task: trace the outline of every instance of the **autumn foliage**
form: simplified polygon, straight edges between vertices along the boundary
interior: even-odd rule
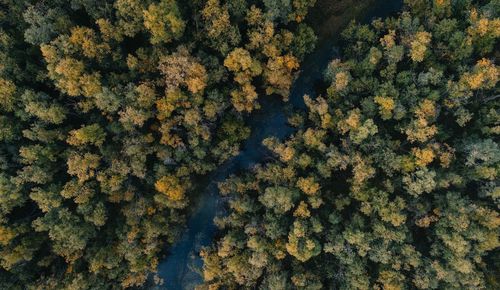
[[[264,143],[273,154],[269,161],[256,167],[253,171],[234,176],[220,185],[221,192],[228,200],[228,213],[215,219],[222,233],[217,242],[203,251],[205,284],[213,289],[498,289],[498,258],[500,221],[498,180],[500,163],[498,81],[500,70],[496,63],[499,41],[499,10],[497,1],[419,1],[407,1],[403,10],[397,17],[375,20],[369,25],[352,24],[344,31],[341,57],[331,61],[325,73],[324,89],[318,97],[304,96],[307,112],[297,112],[289,118],[298,133],[282,142],[270,137]]]
[[[269,1],[213,0],[208,1],[152,0],[66,1],[0,0],[0,289],[115,289],[152,286],[159,261],[182,231],[192,198],[201,191],[196,181],[239,152],[241,144],[250,134],[246,114],[259,106],[259,95],[276,94],[286,98],[301,58],[314,47],[315,37],[303,22],[300,29],[311,33],[294,36],[313,1],[295,1],[283,18],[274,17]],[[229,56],[246,51],[238,67]]]

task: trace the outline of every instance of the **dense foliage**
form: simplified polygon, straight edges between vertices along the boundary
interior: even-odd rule
[[[108,289],[142,285],[156,268],[161,251],[179,235],[194,187],[193,178],[207,173],[238,152],[240,144],[250,133],[244,122],[246,114],[258,108],[258,95],[275,94],[286,98],[301,58],[314,47],[315,34],[303,21],[314,0],[281,1],[277,0],[104,0],[0,0],[0,289]]]
[[[221,184],[221,192],[228,197],[228,213],[216,220],[223,233],[216,244],[204,251],[204,277],[210,289],[416,289],[498,289],[499,266],[500,190],[498,183],[500,156],[498,137],[500,133],[499,68],[496,64],[500,33],[500,1],[444,0],[407,0],[403,11],[398,17],[375,21],[368,25],[353,24],[343,33],[342,58],[331,61],[325,73],[326,88],[318,98],[304,97],[308,113],[292,115],[289,120],[299,131],[283,143],[271,137],[264,144],[273,152],[274,160],[258,167],[252,172],[236,176]]]

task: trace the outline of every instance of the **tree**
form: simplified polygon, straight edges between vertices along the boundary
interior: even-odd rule
[[[231,100],[237,111],[247,111],[251,112],[256,105],[254,103],[258,96],[255,91],[255,87],[251,84],[252,78],[262,74],[262,69],[260,63],[252,58],[250,54],[246,49],[238,48],[229,53],[229,54],[224,61],[224,65],[235,74],[234,80],[240,85],[240,88],[231,92],[232,99]]]
[[[47,231],[50,238],[54,243],[54,251],[65,258],[69,262],[74,261],[80,257],[88,242],[95,234],[91,226],[88,225],[78,217],[72,214],[66,209],[59,210],[52,210],[44,216],[38,219],[33,222],[34,229],[37,231]]]
[[[279,214],[283,214],[285,213],[294,207],[294,203],[299,195],[297,191],[293,189],[291,189],[284,187],[271,187],[265,189],[264,194],[258,199],[262,204],[268,208],[273,209],[275,213]]]
[[[225,55],[242,40],[238,27],[231,25],[230,15],[227,5],[221,5],[219,0],[208,0],[202,10],[202,17],[204,24],[204,28],[207,34],[207,41],[212,48],[218,51],[223,55]]]
[[[300,59],[303,59],[305,55],[306,55],[314,50],[317,39],[312,28],[308,26],[301,23],[298,27],[297,34],[294,38],[292,44],[292,49],[293,55]]]
[[[155,187],[157,191],[166,195],[169,200],[175,201],[179,201],[183,199],[184,198],[185,190],[184,186],[182,185],[176,177],[170,176],[164,176],[158,180],[155,184]]]
[[[91,124],[93,125],[84,126],[79,129],[70,131],[67,141],[70,145],[79,146],[88,144],[97,146],[101,146],[105,141],[106,135],[105,131],[97,124]]]
[[[268,18],[272,20],[272,21],[277,20],[277,21],[286,23],[288,20],[288,15],[291,13],[292,9],[291,1],[289,0],[264,0],[265,10]]]
[[[175,39],[180,38],[184,32],[185,28],[185,23],[181,17],[179,9],[175,0],[162,0],[157,4],[150,4],[147,10],[143,10],[144,23],[144,27],[150,31],[151,35],[151,44],[163,43],[161,42],[168,43]]]
[[[178,89],[181,85],[185,87],[193,94],[202,94],[206,86],[207,78],[205,67],[199,63],[196,59],[189,55],[188,50],[184,47],[180,47],[178,52],[169,56],[161,57],[159,67],[165,77],[165,83],[167,90]]]
[[[96,176],[96,170],[99,166],[100,160],[100,156],[95,154],[89,153],[80,154],[76,153],[72,153],[68,158],[67,164],[68,168],[68,174],[72,175],[77,176],[79,182],[82,183]]]

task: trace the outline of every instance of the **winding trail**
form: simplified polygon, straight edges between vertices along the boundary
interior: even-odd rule
[[[294,133],[295,129],[288,125],[284,109],[285,103],[275,96],[266,96],[258,98],[262,109],[254,112],[250,117],[248,123],[252,131],[251,135],[246,141],[241,152],[218,168],[208,177],[209,183],[199,199],[188,221],[186,229],[181,238],[171,248],[168,255],[159,265],[158,274],[165,281],[161,289],[174,290],[192,289],[203,281],[200,272],[203,264],[199,254],[200,249],[211,244],[217,231],[213,220],[216,215],[223,212],[223,203],[218,191],[217,184],[238,171],[251,169],[255,165],[263,161],[270,154],[262,144],[262,140],[273,135],[281,140]],[[294,109],[305,109],[303,95],[315,96],[315,84],[321,83],[323,73],[329,61],[339,54],[335,46],[338,41],[338,33],[343,27],[337,26],[329,30],[334,33],[327,39],[322,39],[315,50],[302,62],[301,71],[298,78],[294,81],[289,99]],[[370,6],[363,11],[362,19],[366,22],[376,17],[383,17],[399,11],[402,5],[402,0],[375,0]],[[346,12],[336,18],[345,23],[346,18],[352,19],[352,13]],[[336,25],[336,23],[324,23],[324,25]],[[340,1],[338,0],[318,0],[322,1]],[[344,2],[350,0],[340,0]]]

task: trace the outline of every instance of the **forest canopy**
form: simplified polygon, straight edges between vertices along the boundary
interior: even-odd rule
[[[273,137],[263,142],[272,153],[272,160],[256,167],[253,171],[236,175],[220,185],[221,192],[228,200],[228,213],[217,218],[216,222],[222,232],[217,242],[203,251],[205,285],[213,289],[499,289],[499,228],[500,228],[498,175],[500,167],[500,149],[498,143],[500,128],[498,79],[500,70],[496,64],[500,33],[500,1],[478,1],[408,0],[399,16],[376,20],[367,25],[353,23],[342,34],[341,57],[331,60],[324,74],[324,87],[318,97],[304,96],[307,111],[294,113],[288,120],[299,131],[283,142]]]
[[[259,0],[0,0],[0,289],[136,289],[157,287],[159,262],[171,253],[172,246],[186,230],[186,222],[206,184],[206,179],[237,156],[252,133],[252,119],[261,109],[263,97],[277,99],[293,133],[283,139],[274,136],[264,139],[263,161],[247,170],[240,170],[218,186],[225,207],[213,222],[219,227],[212,244],[193,254],[203,257],[203,284],[196,289],[500,289],[500,188],[500,127],[499,76],[500,0],[406,0],[400,13],[365,24],[353,21],[339,36],[337,56],[329,61],[320,83],[310,83],[312,93],[304,96],[304,110],[287,104],[295,79],[308,60],[319,40],[310,24],[310,11],[338,4],[347,8],[362,1]]]
[[[302,58],[314,48],[316,38],[312,29],[303,22],[314,0],[277,1],[213,0],[204,1],[148,0],[113,0],[99,1],[77,0],[0,0],[0,289],[117,289],[143,285],[155,273],[162,254],[180,235],[196,186],[196,181],[239,152],[241,142],[251,134],[245,122],[247,114],[259,108],[258,96],[274,94],[286,100],[293,79]]]

